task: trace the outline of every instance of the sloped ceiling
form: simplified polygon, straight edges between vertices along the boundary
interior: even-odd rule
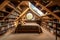
[[[53,1],[60,6],[60,0],[51,0]]]
[[[60,0],[50,0],[48,1],[53,1],[60,6]],[[35,1],[33,0],[25,0],[28,1]],[[18,1],[16,0],[10,0],[13,1]],[[26,1],[24,0],[19,0],[22,1]],[[35,0],[38,1],[40,0]]]

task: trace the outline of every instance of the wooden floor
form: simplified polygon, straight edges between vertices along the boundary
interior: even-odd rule
[[[48,31],[43,28],[42,27],[43,33],[40,34],[36,33],[26,33],[14,34],[6,35],[0,38],[0,40],[56,40],[56,37],[52,34],[48,32]],[[59,38],[58,40],[60,40]]]

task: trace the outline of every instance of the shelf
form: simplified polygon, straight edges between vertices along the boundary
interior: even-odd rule
[[[2,11],[0,10],[1,13],[10,13],[7,11]]]
[[[0,11],[0,12],[3,16],[7,16],[9,13],[6,11]]]
[[[19,16],[20,14],[14,11],[13,14],[10,14],[14,16]]]

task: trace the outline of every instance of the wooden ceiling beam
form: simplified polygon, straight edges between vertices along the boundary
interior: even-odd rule
[[[45,13],[48,13],[43,16],[41,17],[44,17],[50,15],[52,15],[48,12]]]
[[[11,12],[5,17],[4,17],[3,21],[4,20],[11,14],[16,10],[12,10],[12,12]],[[16,8],[20,5],[19,3],[18,6]],[[15,9],[15,8],[14,7],[14,9]],[[21,12],[20,11],[20,13],[21,13]]]
[[[14,10],[11,12],[6,16],[5,16],[3,20],[5,20],[8,16],[14,12]]]
[[[18,18],[17,16],[17,19],[14,21],[18,21],[20,17],[21,18],[24,14],[25,16],[26,12],[30,9],[28,7],[26,10],[21,13],[21,16],[20,14]]]
[[[28,2],[30,1],[23,1],[22,0],[21,5],[26,6],[30,5],[29,4]]]
[[[42,20],[54,20],[51,18],[42,18]]]
[[[7,5],[16,11],[16,12],[21,13],[21,12],[14,7],[9,4]]]
[[[45,6],[48,7],[56,5],[57,4],[52,1],[51,1]]]
[[[21,11],[23,10],[19,7],[16,8],[20,11]]]
[[[59,17],[52,12],[40,3],[38,2],[41,7],[48,12],[57,19],[60,20],[60,17]]]
[[[18,2],[20,3],[18,7],[15,9],[19,9],[17,10],[22,11],[21,7],[20,9],[21,2],[19,0]],[[10,3],[13,8],[14,10],[14,4],[13,4],[10,2],[9,6],[10,5]]]
[[[52,12],[56,13],[60,12],[60,10],[56,10]]]
[[[10,1],[6,0],[0,5],[0,10],[2,10],[9,2]]]

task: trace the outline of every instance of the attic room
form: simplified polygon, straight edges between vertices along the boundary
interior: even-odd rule
[[[60,0],[0,0],[0,40],[60,40],[60,13],[59,15],[60,11]]]

